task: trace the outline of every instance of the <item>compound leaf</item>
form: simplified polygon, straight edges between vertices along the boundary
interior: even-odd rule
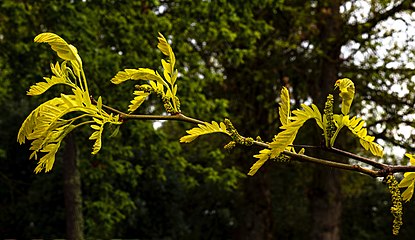
[[[406,188],[404,192],[402,193],[402,197],[404,201],[409,201],[412,197],[414,192],[415,182],[415,172],[406,172],[405,174],[404,172],[404,177],[401,181],[398,186],[400,188]],[[411,165],[414,166],[415,166],[415,155],[407,154],[405,154],[410,160]]]
[[[253,156],[256,158],[258,158],[258,159],[252,166],[249,171],[248,175],[253,176],[265,162],[269,159],[271,154],[271,150],[269,149],[264,149],[260,150],[259,154]]]
[[[335,87],[339,87],[340,93],[340,97],[342,98],[341,111],[343,115],[347,115],[349,113],[350,109],[354,96],[355,92],[355,88],[354,84],[351,80],[347,78],[336,80]]]
[[[134,95],[136,95],[132,101],[131,99],[131,104],[129,106],[128,111],[130,112],[134,112],[146,99],[149,95],[150,94],[149,92],[139,91],[134,91]]]
[[[254,175],[263,164],[270,158],[275,158],[279,156],[283,151],[287,149],[289,145],[293,143],[299,130],[307,120],[311,119],[315,119],[318,125],[322,128],[322,123],[321,114],[317,107],[313,105],[310,107],[302,103],[303,110],[298,109],[293,111],[292,121],[280,127],[280,128],[284,130],[277,134],[269,145],[271,149],[265,149],[261,150],[259,154],[253,156],[259,159],[252,167],[248,175]]]
[[[91,128],[95,130],[91,135],[89,138],[89,140],[95,140],[92,150],[92,154],[94,155],[98,153],[101,148],[102,144],[102,140],[101,139],[103,131],[105,121],[104,123],[100,125],[96,125],[92,124],[91,127]]]
[[[157,71],[147,68],[141,68],[137,69],[126,69],[122,71],[119,71],[111,80],[111,82],[115,84],[119,84],[125,81],[130,80],[148,80],[155,81],[164,85],[167,86],[166,82],[165,82]]]
[[[365,121],[360,118],[353,117],[351,120],[348,115],[344,116],[343,115],[342,122],[343,126],[347,126],[352,133],[359,138],[359,141],[365,150],[368,150],[375,156],[383,157],[383,148],[378,144],[374,142],[375,138],[374,137],[367,134],[367,129],[363,127],[365,123]]]
[[[58,77],[52,76],[52,78],[50,78],[44,77],[45,82],[39,82],[34,85],[31,86],[27,92],[27,95],[33,96],[34,95],[38,95],[42,94],[46,91],[51,87],[58,84],[67,84],[71,86],[72,86],[66,79],[62,77]]]
[[[290,121],[291,114],[290,105],[290,98],[288,89],[285,87],[283,87],[281,91],[281,101],[279,105],[279,113],[280,121],[283,126],[289,123]]]
[[[213,123],[210,123],[206,122],[202,124],[198,124],[198,127],[196,127],[186,131],[189,135],[184,136],[180,138],[180,142],[188,143],[193,141],[193,140],[202,135],[213,133],[223,133],[229,135],[230,135],[226,128],[225,124],[222,122],[218,123],[214,121],[211,122]]]
[[[73,45],[67,43],[66,41],[56,34],[52,33],[41,33],[35,37],[34,42],[43,43],[48,43],[51,47],[57,54],[58,56],[64,60],[70,60],[72,64],[79,65],[76,67],[78,67],[82,66],[82,62],[77,50]]]
[[[172,76],[176,59],[173,51],[170,45],[165,38],[160,32],[158,38],[159,42],[157,46],[163,54],[169,57],[169,60],[170,66],[164,66],[163,62],[162,60],[163,68],[167,69],[167,70]]]

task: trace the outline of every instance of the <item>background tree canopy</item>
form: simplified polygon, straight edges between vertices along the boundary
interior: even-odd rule
[[[160,51],[156,49],[158,32],[164,33],[175,51],[179,72],[181,108],[186,115],[209,121],[229,117],[244,136],[260,136],[268,142],[278,128],[277,97],[282,85],[290,89],[295,107],[310,101],[322,106],[336,79],[347,76],[355,81],[358,100],[351,110],[367,119],[371,134],[382,140],[381,145],[393,144],[415,154],[415,145],[412,135],[414,123],[413,38],[409,30],[413,30],[415,5],[409,0],[342,1],[338,0],[304,1],[265,0],[251,1],[130,1],[21,1],[1,0],[0,5],[0,101],[3,111],[0,121],[0,205],[0,236],[7,238],[65,238],[65,214],[63,180],[65,151],[60,151],[53,172],[34,175],[35,162],[28,161],[28,145],[18,146],[16,139],[19,125],[33,108],[54,94],[29,99],[25,94],[30,85],[50,75],[49,63],[57,60],[47,46],[33,44],[33,37],[42,32],[55,32],[77,47],[82,57],[92,96],[103,96],[104,104],[127,110],[134,83],[115,86],[109,81],[120,69],[140,67],[160,68]],[[188,123],[164,122],[155,130],[153,122],[131,121],[123,125],[116,137],[105,136],[102,150],[95,156],[90,155],[92,143],[84,141],[90,133],[88,128],[76,131],[74,138],[82,186],[82,201],[85,238],[204,239],[391,239],[390,196],[385,186],[379,181],[354,173],[345,173],[308,164],[269,162],[253,177],[245,176],[254,161],[251,156],[258,152],[257,148],[237,148],[229,152],[222,150],[225,140],[219,136],[206,137],[187,145],[180,145],[178,139],[191,127]],[[414,203],[409,203],[404,212],[404,224],[399,237],[412,240],[414,233]],[[152,97],[138,111],[143,114],[162,113],[164,108]],[[301,137],[301,142],[319,145],[321,140],[311,127]],[[355,141],[344,140],[339,146],[360,153]],[[403,157],[390,155],[384,161],[401,161]]]

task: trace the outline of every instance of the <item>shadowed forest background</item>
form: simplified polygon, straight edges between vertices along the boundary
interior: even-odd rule
[[[75,238],[207,239],[392,239],[391,196],[383,182],[363,175],[295,162],[282,163],[269,160],[253,178],[246,175],[259,148],[237,148],[229,152],[222,150],[227,141],[220,136],[207,136],[189,144],[180,144],[178,140],[192,124],[179,122],[164,122],[156,128],[151,121],[130,121],[123,125],[117,137],[104,136],[102,149],[98,155],[91,156],[92,141],[88,141],[90,128],[79,129],[69,139],[59,153],[53,171],[34,175],[35,161],[29,161],[29,144],[19,146],[16,140],[18,130],[25,117],[40,103],[53,97],[53,90],[41,97],[26,97],[29,86],[51,75],[49,63],[57,61],[57,56],[47,46],[33,43],[33,38],[41,32],[54,32],[78,48],[93,96],[102,96],[104,104],[127,110],[134,83],[115,86],[109,81],[120,69],[141,67],[159,69],[161,54],[157,47],[157,36],[159,31],[169,40],[176,55],[181,109],[185,114],[208,122],[229,117],[243,136],[260,136],[268,142],[278,130],[278,94],[283,85],[290,89],[294,107],[313,100],[321,109],[337,78],[348,77],[356,83],[356,99],[351,111],[367,120],[368,128],[383,146],[395,146],[415,154],[415,142],[412,136],[414,121],[414,42],[415,5],[409,0],[398,1],[386,0],[323,0],[317,1],[289,0],[218,0],[214,1],[122,0],[46,1],[0,0],[0,129],[0,238]],[[398,239],[412,239],[415,234],[415,206],[413,201],[404,206],[404,224]],[[320,146],[321,140],[315,128],[305,126],[298,143]],[[137,110],[141,114],[162,113],[163,109],[158,100],[151,98]],[[337,147],[364,155],[357,141],[344,138]],[[393,155],[392,149],[381,161],[404,163],[403,155]],[[75,172],[69,172],[65,159],[76,160]],[[65,184],[68,174],[77,177],[81,184]],[[80,196],[81,205],[71,202],[71,196]],[[318,157],[320,153],[307,148],[308,153]],[[82,227],[78,231],[69,224]]]

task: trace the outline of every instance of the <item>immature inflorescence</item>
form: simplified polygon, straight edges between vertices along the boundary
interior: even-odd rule
[[[224,146],[224,149],[229,151],[233,149],[236,145],[236,142],[234,141],[230,141],[229,143]]]
[[[327,100],[325,104],[324,113],[326,117],[327,123],[327,137],[329,141],[333,136],[335,134],[336,128],[333,117],[333,107],[334,99],[332,94],[330,94],[327,96]]]
[[[247,146],[252,146],[254,143],[254,139],[250,137],[244,137],[240,135],[229,119],[225,119],[224,122],[225,126],[226,124],[226,129],[229,133],[233,141],[237,144],[239,144]]]
[[[273,160],[276,160],[274,161],[285,163],[285,162],[289,162],[291,159],[291,157],[283,154],[281,154]]]
[[[174,108],[171,102],[172,99],[164,94],[162,90],[158,89],[152,89],[154,88],[148,85],[136,85],[135,88],[139,91],[143,91],[147,93],[154,93],[159,97],[162,99],[163,105],[166,111],[167,112],[173,114],[177,113],[174,109]],[[175,101],[178,112],[180,112],[180,101],[178,97],[176,96],[174,96]]]
[[[153,88],[151,86],[147,85],[135,85],[135,88],[139,91],[143,91],[149,93],[150,93],[154,92]]]
[[[400,191],[398,186],[398,182],[393,175],[388,175],[386,178],[386,182],[388,186],[388,188],[391,194],[392,202],[391,212],[394,217],[393,224],[393,234],[398,236],[400,228],[401,227],[403,223],[402,218],[403,213],[402,208],[402,199]]]

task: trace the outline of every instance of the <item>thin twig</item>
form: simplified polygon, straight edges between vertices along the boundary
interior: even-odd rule
[[[204,122],[200,120],[188,117],[180,113],[179,114],[171,115],[142,115],[124,114],[120,114],[122,118],[126,120],[129,119],[152,120],[174,120],[192,123],[195,124],[204,124]]]
[[[106,109],[112,112],[119,114],[120,116],[129,115],[121,111],[106,105],[102,104],[102,108]],[[91,102],[95,105],[97,104],[97,100],[96,100],[91,96],[90,95]]]
[[[121,111],[112,107],[102,104],[102,107],[112,112],[119,114],[122,119],[126,120],[130,119],[143,120],[174,120],[187,122],[195,124],[204,124],[204,121],[203,121],[186,116],[184,114],[180,113],[172,115],[142,115],[128,114]],[[93,104],[97,104],[97,101],[93,98],[91,96],[91,101]]]
[[[386,165],[388,164],[383,164],[375,161],[371,159],[360,156],[343,150],[332,147],[333,148],[324,148],[324,150],[331,152],[348,157],[352,159],[354,159],[372,166],[380,169],[384,169],[390,166]]]
[[[290,144],[292,145],[289,145],[289,147],[294,147],[309,148],[321,148],[321,146],[311,145],[294,144]]]
[[[335,162],[328,160],[313,157],[305,155],[295,153],[287,151],[283,151],[282,154],[289,156],[294,160],[305,162],[309,162],[318,164],[330,167],[342,169],[344,170],[355,171],[374,177],[378,177],[383,175],[378,171],[374,170],[358,166],[359,165],[352,165],[343,163]],[[269,148],[269,145],[265,143],[257,141],[254,141],[254,144],[262,147]]]
[[[352,165],[343,163],[335,162],[318,158],[311,157],[306,155],[297,154],[292,152],[287,151],[283,151],[283,154],[291,157],[296,160],[306,162],[310,162],[330,167],[346,170],[352,171],[356,171],[374,177],[378,177],[382,176],[380,172],[378,171],[362,167],[358,165]]]

